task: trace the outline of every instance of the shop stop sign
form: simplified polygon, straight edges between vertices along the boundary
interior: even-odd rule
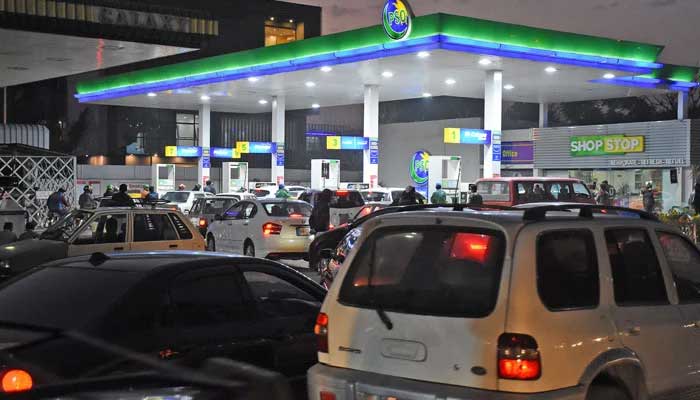
[[[644,152],[644,136],[608,135],[600,135],[596,136],[573,136],[570,140],[570,150],[571,156],[577,157],[590,156],[595,156],[618,155],[630,153],[640,153]]]

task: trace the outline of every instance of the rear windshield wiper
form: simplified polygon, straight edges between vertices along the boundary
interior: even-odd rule
[[[374,285],[372,284],[372,280],[374,273],[374,262],[376,254],[376,240],[372,245],[372,249],[369,262],[368,269],[368,279],[367,286],[369,291],[370,301],[372,305],[376,311],[380,319],[389,331],[393,329],[393,324],[387,313],[386,313],[381,305],[376,300],[374,289]]]

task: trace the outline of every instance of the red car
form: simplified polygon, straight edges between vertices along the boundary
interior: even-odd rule
[[[482,197],[485,205],[514,206],[520,204],[550,202],[571,202],[595,204],[595,199],[584,182],[577,179],[549,177],[514,177],[510,178],[492,178],[476,180],[477,191]]]

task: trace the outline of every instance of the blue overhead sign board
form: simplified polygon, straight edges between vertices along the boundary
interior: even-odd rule
[[[365,150],[369,148],[369,138],[365,137],[349,136],[328,136],[326,140],[326,148],[329,150]]]
[[[270,142],[249,142],[248,153],[255,154],[272,154],[277,152],[277,144]]]
[[[453,144],[467,144],[486,145],[491,144],[491,130],[460,128],[444,128],[444,143]]]
[[[202,156],[202,147],[192,146],[165,146],[165,156],[168,157],[198,158]]]

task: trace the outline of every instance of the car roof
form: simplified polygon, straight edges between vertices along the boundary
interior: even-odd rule
[[[479,179],[475,182],[512,182],[530,181],[543,182],[555,181],[562,182],[582,182],[582,180],[574,178],[556,177],[501,177],[499,178],[485,178]]]
[[[285,203],[290,203],[303,204],[308,205],[308,203],[304,201],[293,199],[289,199],[267,198],[259,198],[261,199],[256,199],[259,203],[264,204],[275,204],[284,202]],[[241,200],[244,201],[250,201],[255,199],[251,199],[249,200]]]

